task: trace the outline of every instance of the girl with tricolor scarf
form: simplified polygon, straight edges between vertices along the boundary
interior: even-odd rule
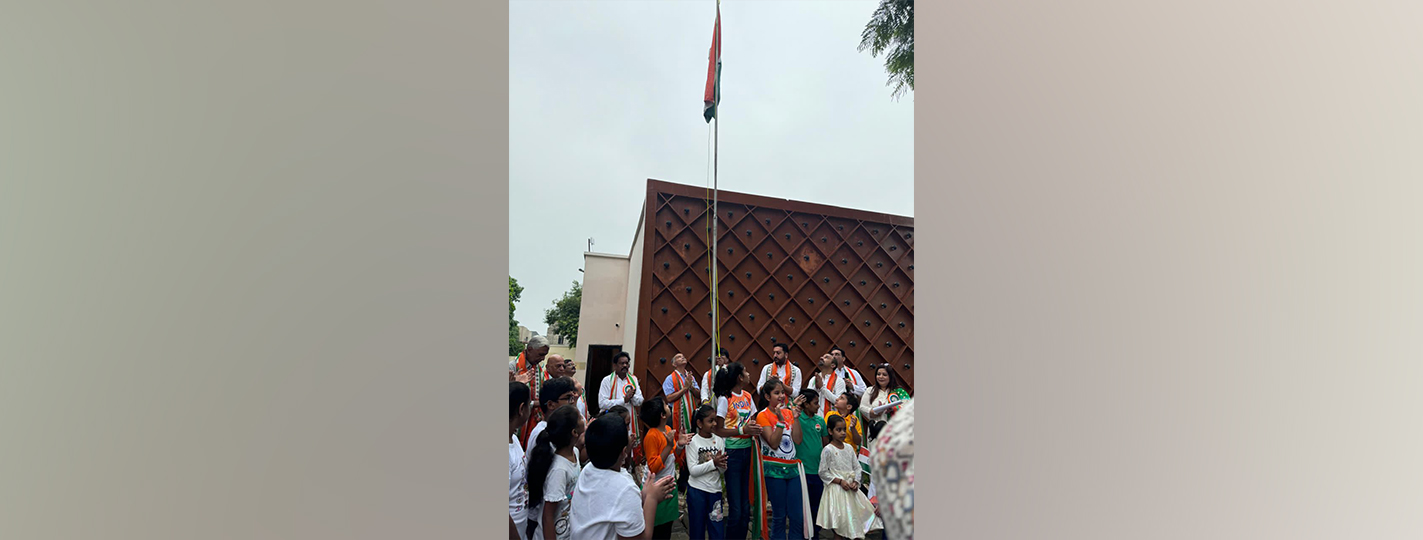
[[[760,390],[760,396],[768,406],[756,416],[757,423],[761,425],[761,439],[757,441],[759,448],[756,465],[757,473],[752,478],[753,499],[760,499],[761,505],[753,500],[752,533],[754,538],[773,540],[809,539],[813,529],[804,468],[796,454],[796,446],[802,442],[802,434],[792,408],[786,406],[788,386],[779,379],[770,379]],[[792,407],[799,408],[804,398],[797,396]]]

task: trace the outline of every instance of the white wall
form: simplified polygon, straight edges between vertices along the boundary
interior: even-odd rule
[[[628,265],[627,280],[625,288],[625,305],[622,323],[623,337],[623,350],[633,354],[633,364],[639,360],[635,351],[629,350],[636,346],[637,330],[637,319],[638,303],[640,294],[644,239],[644,229],[643,222],[645,215],[639,220],[635,238],[628,259]]]
[[[619,345],[623,343],[624,335],[620,326],[625,320],[624,309],[626,302],[629,267],[628,257],[595,253],[585,253],[582,297],[580,311],[579,337],[575,355],[577,359],[586,360],[589,345]]]

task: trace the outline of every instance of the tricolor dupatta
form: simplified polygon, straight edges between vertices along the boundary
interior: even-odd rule
[[[689,391],[675,402],[674,407],[673,428],[674,434],[678,436],[696,432],[692,419],[692,400]],[[675,369],[672,374],[673,378],[674,392],[679,391],[687,387],[688,383]],[[685,463],[685,450],[678,448],[676,452],[676,460],[681,463]]]
[[[533,429],[542,419],[541,403],[532,407],[530,416],[524,427],[519,434],[521,445],[525,450],[529,450],[528,436]],[[539,394],[546,372],[542,369],[542,365],[532,367],[533,372],[530,381],[531,401],[537,403]],[[521,372],[529,370],[526,358],[526,352],[520,352],[516,362],[516,371]]]

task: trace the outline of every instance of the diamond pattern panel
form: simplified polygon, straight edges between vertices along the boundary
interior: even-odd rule
[[[717,210],[718,241],[714,255],[718,266],[717,298],[720,308],[720,345],[755,374],[770,361],[774,343],[790,343],[792,360],[806,375],[833,344],[843,347],[850,365],[872,378],[871,364],[889,364],[906,386],[913,390],[913,225],[908,219],[722,191]],[[645,275],[639,295],[638,316],[644,317],[637,344],[624,344],[634,357],[635,370],[648,386],[658,384],[672,370],[671,357],[678,353],[687,354],[700,371],[713,351],[709,259],[708,207],[703,188],[650,181],[643,263]]]

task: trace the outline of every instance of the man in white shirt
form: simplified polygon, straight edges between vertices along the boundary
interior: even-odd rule
[[[755,390],[759,391],[762,386],[773,377],[781,380],[790,387],[789,395],[803,389],[800,369],[789,362],[789,347],[784,343],[777,343],[773,345],[772,356],[774,362],[769,364],[762,369],[760,377],[757,381]]]
[[[619,351],[613,360],[614,372],[603,378],[599,391],[598,401],[600,413],[616,405],[623,405],[628,407],[630,411],[637,411],[644,399],[637,377],[629,373],[630,367],[630,355],[624,351]]]
[[[716,374],[724,370],[729,363],[729,356],[725,349],[720,349],[717,356],[714,360],[714,366],[703,375],[700,387],[701,403],[706,404],[715,404],[712,388],[715,382]]]
[[[631,477],[622,471],[623,464],[629,457],[626,433],[627,428],[620,415],[602,415],[585,430],[585,443],[592,462],[583,468],[577,480],[570,505],[570,537],[581,540],[646,540],[651,539],[657,504],[674,494],[674,478],[670,476],[654,481],[646,481],[640,491]]]
[[[858,396],[863,395],[867,388],[864,378],[857,371],[846,366],[844,360],[844,352],[837,346],[833,346],[829,354],[822,356],[819,366],[819,372],[812,376],[808,387],[818,393],[824,401],[821,408],[822,414],[827,414],[834,409],[835,402],[838,397],[847,391],[851,392]]]

